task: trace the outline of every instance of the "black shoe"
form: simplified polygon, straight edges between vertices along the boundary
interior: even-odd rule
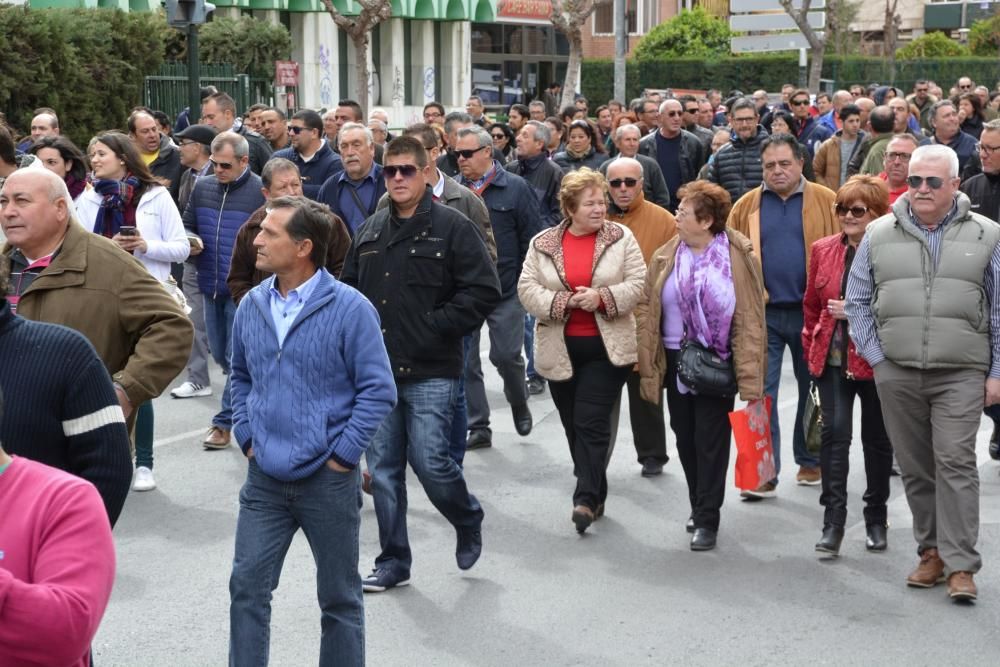
[[[867,536],[866,543],[866,549],[870,551],[881,552],[887,550],[887,526],[882,522],[877,524],[867,524],[866,529]]]
[[[583,534],[595,519],[595,512],[585,505],[577,505],[574,509],[571,517],[578,533]]]
[[[473,450],[477,449],[488,448],[492,446],[491,435],[488,431],[482,430],[472,431],[467,440],[466,450]]]
[[[816,543],[815,548],[816,552],[822,554],[827,557],[835,557],[839,556],[839,551],[844,534],[844,528],[832,525],[827,523],[824,527],[820,541]]]
[[[512,406],[513,419],[517,433],[522,436],[527,436],[531,432],[533,424],[532,416],[527,404]]]
[[[530,395],[538,395],[544,393],[546,385],[545,379],[539,376],[533,376],[528,378],[527,383],[527,390]]]
[[[686,523],[686,532],[691,533],[695,533],[695,526],[694,522],[693,517],[689,517]]]
[[[654,458],[648,457],[642,461],[642,466],[641,475],[644,477],[654,477],[662,474],[664,465]]]
[[[990,439],[988,451],[992,460],[1000,460],[1000,426],[996,425],[995,426]]]
[[[717,532],[707,528],[696,528],[689,544],[692,551],[705,551],[714,549],[716,545]]]
[[[482,551],[482,544],[481,525],[474,528],[461,528],[457,529],[456,560],[459,568],[463,570],[468,570],[476,563],[480,556]]]
[[[594,513],[594,519],[595,521],[603,517],[605,512],[605,503],[601,501],[597,506]]]

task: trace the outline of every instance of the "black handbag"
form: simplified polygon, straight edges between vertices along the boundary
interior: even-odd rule
[[[723,359],[713,351],[693,340],[685,339],[681,344],[677,365],[677,375],[679,380],[690,389],[700,395],[723,397],[735,396],[739,391],[733,367],[732,358]]]

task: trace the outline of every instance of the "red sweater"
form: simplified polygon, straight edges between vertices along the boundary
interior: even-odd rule
[[[90,663],[90,646],[110,597],[115,575],[115,554],[109,521],[100,497],[90,483],[61,471],[24,458],[16,457],[0,476],[0,508],[4,509],[0,527],[0,667],[55,665],[75,667],[88,667]]]
[[[570,289],[574,290],[578,287],[590,287],[593,275],[594,256],[597,232],[583,236],[575,236],[567,230],[563,236],[563,246],[566,280]],[[565,330],[565,336],[575,336],[580,337],[600,335],[594,313],[578,308],[572,308]]]

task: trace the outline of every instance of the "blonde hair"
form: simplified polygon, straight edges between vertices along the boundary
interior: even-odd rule
[[[609,188],[606,178],[598,171],[584,167],[580,169],[567,174],[563,177],[559,195],[560,208],[564,216],[568,218],[575,212],[586,190],[593,188],[600,190],[606,198]]]

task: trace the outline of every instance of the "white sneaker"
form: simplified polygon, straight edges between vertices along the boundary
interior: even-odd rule
[[[211,387],[205,387],[189,381],[170,391],[171,396],[175,398],[207,397],[212,395],[212,391]]]
[[[134,479],[132,486],[132,490],[138,492],[149,491],[156,488],[156,483],[151,469],[144,466],[136,467]]]

